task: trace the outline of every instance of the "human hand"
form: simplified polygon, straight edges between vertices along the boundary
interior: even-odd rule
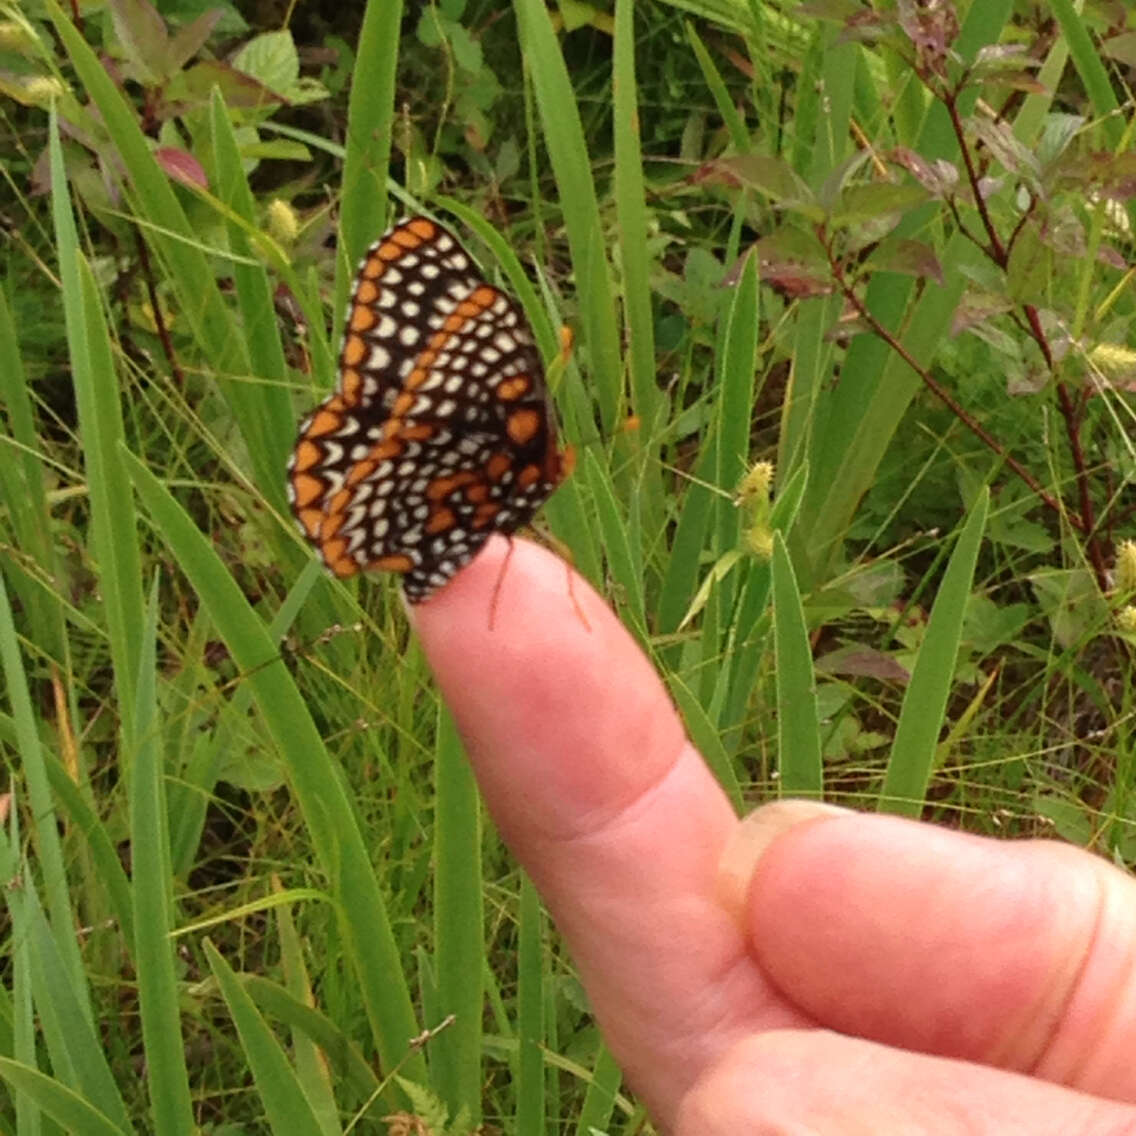
[[[663,1132],[684,1136],[754,1133],[925,1133],[1136,1134],[1136,885],[1097,857],[1053,841],[996,842],[894,818],[848,813],[805,802],[777,802],[741,822],[690,742],[655,671],[604,603],[578,576],[572,601],[563,564],[538,546],[515,540],[490,629],[488,614],[508,545],[497,538],[443,590],[413,611],[413,619],[499,830],[537,885],[571,950],[608,1044]]]

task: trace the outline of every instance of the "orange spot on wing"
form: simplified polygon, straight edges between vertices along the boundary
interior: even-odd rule
[[[414,566],[413,560],[405,554],[391,554],[379,558],[370,563],[370,567],[378,569],[402,573],[410,571]]]
[[[342,355],[342,364],[347,367],[354,367],[361,363],[367,355],[367,348],[364,340],[359,335],[349,335],[345,342]]]
[[[321,552],[330,570],[339,578],[347,578],[359,573],[359,566],[354,559],[346,555],[347,541],[341,538],[335,540],[325,541],[321,547]]]
[[[372,279],[366,278],[362,278],[356,290],[355,299],[356,304],[374,304],[378,297],[378,288]]]
[[[294,455],[293,471],[297,475],[303,473],[318,463],[322,456],[322,449],[305,436],[297,445]],[[298,476],[294,476],[294,484],[298,484],[299,480]]]
[[[435,435],[435,426],[430,422],[403,425],[398,434],[399,439],[405,441],[417,441],[428,440]]]
[[[497,453],[491,458],[486,465],[486,471],[487,475],[491,481],[500,481],[503,476],[508,472],[512,464],[508,455],[501,453]]]
[[[317,508],[306,508],[298,511],[297,516],[308,538],[314,540],[318,535],[323,515],[322,511]]]
[[[350,487],[354,487],[371,475],[379,464],[373,455],[355,464],[348,474],[345,484]]]
[[[352,368],[345,368],[342,372],[340,380],[341,392],[346,403],[353,406],[357,404],[362,391],[362,377],[359,371]]]
[[[305,433],[305,439],[323,436],[334,432],[342,426],[343,418],[341,414],[332,411],[325,406],[314,416]]]
[[[537,465],[533,464],[525,467],[517,477],[517,483],[520,488],[527,489],[541,480],[541,469]]]
[[[427,218],[421,217],[415,217],[407,223],[406,228],[413,232],[424,242],[428,242],[436,239],[438,230],[437,226]]]
[[[446,531],[454,527],[456,523],[456,517],[451,509],[444,507],[439,507],[431,513],[424,527],[425,531],[431,535]]]
[[[531,378],[526,374],[519,374],[502,380],[495,389],[496,398],[503,401],[515,401],[529,392],[532,388]]]
[[[443,500],[461,487],[477,480],[477,475],[471,471],[461,471],[451,475],[435,477],[427,486],[425,494],[428,500],[435,501]],[[471,494],[467,491],[467,497],[472,500]]]
[[[419,247],[423,242],[423,238],[415,231],[413,226],[407,225],[394,231],[390,236],[390,240],[399,245],[404,249],[409,250]]]
[[[473,526],[478,529],[484,528],[490,525],[500,510],[500,505],[493,502],[487,502],[477,507],[475,511],[473,522]]]
[[[377,323],[377,316],[372,308],[363,303],[356,303],[352,311],[349,325],[352,331],[363,332],[371,329]]]
[[[506,423],[506,432],[511,439],[519,445],[523,445],[531,441],[541,427],[542,417],[535,409],[519,409],[510,414]]]
[[[295,506],[297,510],[304,510],[322,495],[324,491],[324,484],[322,480],[305,473],[295,473],[292,479]]]

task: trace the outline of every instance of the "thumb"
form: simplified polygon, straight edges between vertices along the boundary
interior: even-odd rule
[[[817,817],[816,804],[786,802],[759,810],[742,825],[732,855],[756,859],[744,912],[752,953],[779,993],[822,1026],[894,1046],[1015,1070],[1119,1100],[1136,1101],[1136,972],[1136,882],[1099,858],[1055,841],[995,841],[891,817],[848,814]],[[803,807],[812,820],[794,824]]]

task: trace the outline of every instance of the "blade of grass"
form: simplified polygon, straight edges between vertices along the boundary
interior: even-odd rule
[[[259,262],[250,264],[254,250],[244,230],[230,221],[226,226],[230,248],[236,255],[231,268],[250,365],[250,374],[256,376],[266,417],[262,436],[269,446],[268,456],[283,464],[285,458],[280,448],[290,443],[296,424],[287,390],[288,372],[273,300],[273,288],[266,271]],[[211,97],[210,118],[214,171],[219,199],[250,225],[254,223],[256,207],[245,173],[232,127],[219,91],[215,88]],[[331,359],[317,348],[327,343],[321,333],[310,337],[313,344],[313,368],[318,375],[331,375]],[[283,479],[279,477],[280,492],[272,502],[279,507],[283,506]],[[321,321],[314,320],[312,311],[304,311],[309,327],[317,327]]]
[[[67,1132],[82,1133],[86,1136],[122,1136],[132,1130],[117,1125],[101,1111],[63,1084],[32,1067],[11,1059],[0,1057],[0,1076],[20,1094],[25,1094]]]
[[[337,320],[346,309],[348,292],[355,269],[369,243],[385,228],[387,209],[387,174],[390,163],[391,135],[396,73],[403,6],[400,0],[368,0],[359,34],[348,100],[347,133],[340,201],[340,239],[336,265],[334,314]]]
[[[93,275],[80,251],[69,201],[57,120],[53,112],[50,122],[49,149],[52,172],[52,205],[62,285],[64,316],[91,509],[91,523],[120,709],[119,720],[124,738],[129,739],[135,722],[134,694],[143,623],[142,579],[135,515],[127,478],[116,447],[124,436],[120,396],[107,327]],[[126,744],[122,771],[128,775],[132,745]]]
[[[780,791],[783,796],[821,796],[823,792],[823,770],[813,662],[803,609],[792,566],[781,533],[775,533],[774,538],[772,569],[773,617],[776,666],[778,741],[780,776]]]
[[[621,513],[607,470],[593,451],[585,452],[581,475],[587,482],[595,510],[595,518],[611,575],[618,588],[621,612],[633,632],[644,646],[648,640],[643,583],[643,569],[635,547],[629,538],[627,523]]]
[[[583,339],[589,355],[592,383],[603,429],[608,433],[614,432],[621,401],[622,373],[619,337],[595,185],[574,92],[543,0],[515,0],[514,6],[521,32],[522,46],[531,74],[566,226],[583,323]]]
[[[159,724],[156,688],[158,617],[158,578],[155,574],[147,616],[137,683],[134,773],[130,788],[130,827],[133,869],[132,894],[135,931],[134,958],[138,976],[139,1007],[146,1064],[146,1080],[156,1132],[191,1134],[195,1128],[181,1027],[178,988],[174,968],[174,946],[169,935],[173,927],[173,900],[170,865],[168,819],[163,766],[164,749]]]
[[[955,669],[965,613],[989,507],[989,490],[984,487],[969,515],[952,554],[930,615],[924,639],[904,699],[878,805],[879,810],[911,816],[919,816],[933,769],[939,734]]]
[[[99,59],[55,0],[45,0],[45,6],[78,77],[96,106],[129,178],[124,185],[138,214],[141,229],[160,257],[182,313],[212,368],[214,380],[229,405],[248,450],[256,483],[266,498],[283,508],[283,491],[277,454],[279,441],[268,432],[277,415],[267,407],[283,393],[242,379],[251,373],[244,337],[218,287],[212,262],[201,249],[200,242],[165,173],[154,158],[150,142],[139,126],[137,111],[125,100]]]
[[[596,1056],[576,1127],[576,1136],[591,1136],[594,1132],[608,1132],[622,1078],[622,1071],[606,1046],[601,1040]]]
[[[0,432],[0,442],[5,448],[5,459],[0,462],[0,494],[6,507],[5,527],[12,526],[11,547],[21,550],[21,556],[3,555],[11,581],[18,592],[31,638],[48,657],[63,666],[66,652],[64,619],[61,606],[52,589],[58,570],[56,554],[50,539],[51,529],[34,413],[16,330],[4,288],[0,288],[0,401],[5,409],[8,430]]]
[[[712,95],[716,107],[728,131],[733,148],[739,154],[749,153],[750,147],[750,136],[744,120],[739,113],[727,87],[704,44],[691,23],[687,22],[685,26],[686,33],[707,87]]]
[[[516,1102],[514,1130],[518,1133],[544,1134],[547,1126],[545,1072],[542,1047],[545,1041],[544,1018],[545,984],[544,919],[539,895],[527,874],[521,871],[520,878],[517,972],[517,1019],[516,1028],[519,1050],[516,1065]]]
[[[61,933],[61,948],[71,984],[82,993],[79,999],[80,1010],[89,1023],[93,1023],[94,1015],[87,997],[83,962],[75,936],[71,933],[75,920],[68,888],[66,866],[33,705],[3,575],[0,573],[0,656],[8,697],[11,703],[19,755],[34,823],[34,847],[38,856],[44,889],[53,924]]]
[[[203,944],[212,971],[237,1030],[272,1131],[277,1136],[309,1136],[320,1131],[318,1120],[288,1059],[276,1038],[237,977],[211,942],[207,938]]]
[[[435,871],[434,927],[439,1011],[443,1016],[454,1015],[454,1023],[435,1038],[431,1046],[432,1083],[453,1117],[463,1113],[475,1128],[481,1116],[484,937],[483,887],[481,857],[481,808],[476,783],[450,715],[440,708],[436,748]]]
[[[85,1013],[89,995],[83,980],[77,985],[68,969],[61,943],[74,940],[73,926],[54,933],[43,913],[34,879],[25,866],[19,863],[6,836],[0,839],[0,877],[20,883],[3,889],[17,942],[24,946],[36,1019],[45,1043],[50,1064],[58,1080],[83,1097],[92,1108],[100,1111],[124,1132],[133,1131],[127,1111],[114,1079],[100,1038]],[[26,1058],[28,1065],[36,1060],[35,1048]]]
[[[257,1004],[275,1020],[310,1039],[317,1046],[340,1084],[351,1089],[360,1100],[368,1100],[380,1086],[379,1080],[351,1038],[325,1014],[305,1003],[276,983],[257,975],[247,974],[242,976],[244,988]]]
[[[640,419],[639,438],[654,439],[667,418],[667,399],[657,384],[654,327],[649,273],[647,212],[639,122],[635,61],[634,0],[616,0],[612,72],[613,94],[614,189],[622,282],[623,307],[627,338],[632,412]],[[657,470],[644,452],[641,459],[650,480],[643,486],[648,518],[663,505],[654,497],[662,492]]]
[[[263,721],[287,767],[314,846],[329,879],[366,1010],[386,1069],[405,1059],[404,1070],[413,1079],[424,1079],[425,1069],[421,1053],[408,1053],[410,1040],[418,1031],[385,904],[354,812],[344,794],[344,788],[294,682],[267,631],[214,550],[173,497],[137,458],[123,451],[133,483],[152,520],[194,588],[252,690]]]

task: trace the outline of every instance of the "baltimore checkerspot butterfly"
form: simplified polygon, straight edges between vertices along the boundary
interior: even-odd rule
[[[408,601],[419,602],[445,583],[473,557],[493,532],[510,534],[527,523],[571,468],[571,450],[561,451],[542,363],[523,313],[510,297],[484,280],[456,238],[433,220],[419,216],[398,223],[367,251],[354,282],[339,361],[338,390],[303,421],[288,467],[289,500],[302,532],[333,574],[344,579],[371,568],[400,572]]]

